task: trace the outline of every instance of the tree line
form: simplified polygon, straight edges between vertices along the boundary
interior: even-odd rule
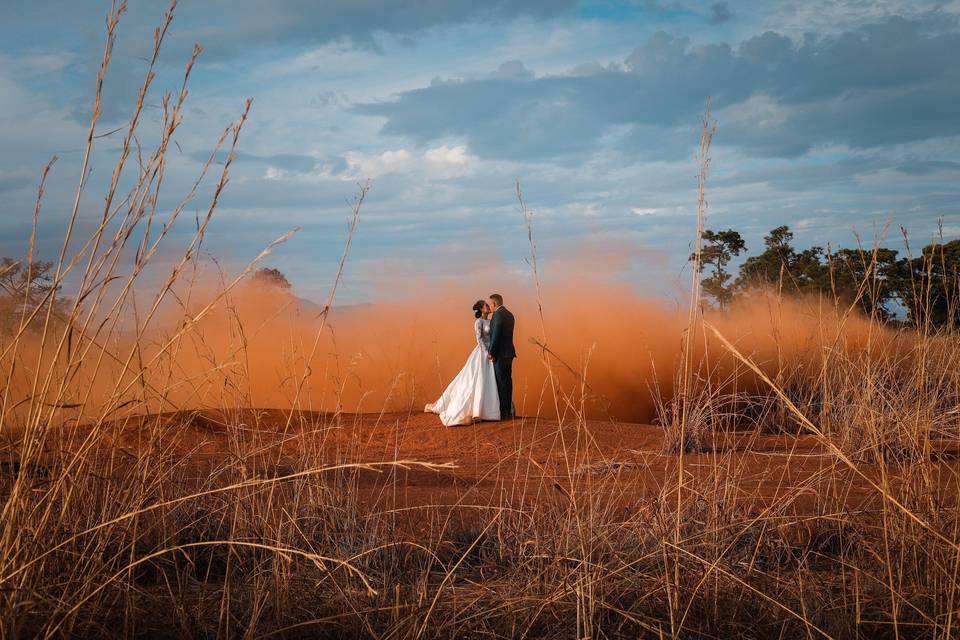
[[[739,232],[732,229],[704,231],[700,266],[702,288],[713,304],[722,309],[741,297],[763,290],[795,295],[815,294],[831,298],[838,304],[859,308],[864,314],[891,323],[908,323],[918,326],[958,326],[960,298],[960,240],[925,245],[918,255],[902,255],[896,250],[883,247],[834,249],[815,246],[800,250],[793,246],[793,234],[787,225],[771,229],[764,239],[763,252],[744,258],[735,277],[729,263],[746,251],[746,244]]]

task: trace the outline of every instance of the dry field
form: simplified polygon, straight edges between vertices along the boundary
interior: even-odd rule
[[[4,495],[18,482],[21,523],[5,572],[8,634],[86,637],[411,637],[954,637],[959,447],[955,439],[931,439],[926,458],[847,466],[815,435],[763,435],[756,430],[715,432],[700,454],[668,453],[664,427],[588,420],[565,422],[534,418],[445,429],[428,413],[334,414],[272,410],[207,411],[142,416],[50,434],[50,447],[31,464],[4,472]]]

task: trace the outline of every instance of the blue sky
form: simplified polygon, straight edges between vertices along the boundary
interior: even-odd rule
[[[231,180],[203,248],[224,264],[238,267],[295,225],[302,230],[270,258],[306,297],[322,298],[335,268],[356,183],[370,178],[372,187],[345,280],[344,300],[360,301],[389,295],[398,279],[418,288],[448,278],[467,283],[491,263],[522,274],[527,241],[514,197],[514,179],[519,177],[535,217],[545,276],[572,256],[618,253],[618,276],[656,293],[669,293],[680,280],[694,225],[697,128],[705,98],[712,95],[718,126],[709,191],[708,228],[738,228],[755,251],[767,229],[790,224],[799,244],[852,245],[856,231],[867,243],[892,219],[886,245],[901,247],[898,225],[905,226],[917,245],[932,239],[942,218],[946,237],[960,236],[960,66],[960,2],[828,0],[744,2],[556,0],[388,2],[384,0],[208,0],[180,0],[149,103],[142,141],[156,134],[161,93],[175,89],[194,41],[203,46],[164,187],[168,207],[187,191],[221,130],[240,113],[246,96],[255,100]],[[40,169],[53,153],[60,157],[48,185],[38,243],[45,258],[56,253],[75,187],[109,1],[10,0],[0,31],[0,255],[23,255]],[[138,86],[154,28],[168,3],[130,0],[106,83],[102,133],[124,123]],[[117,134],[97,140],[89,190],[81,208],[87,226],[94,220],[120,139]],[[174,242],[191,233],[192,215]]]

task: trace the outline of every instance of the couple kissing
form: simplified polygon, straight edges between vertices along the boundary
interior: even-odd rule
[[[425,412],[438,414],[444,426],[469,425],[477,421],[491,421],[514,419],[514,408],[512,400],[512,368],[516,353],[513,342],[514,317],[504,305],[502,295],[494,293],[486,300],[478,300],[472,307],[474,314],[474,334],[477,343],[464,366],[447,387],[436,402],[426,405]]]

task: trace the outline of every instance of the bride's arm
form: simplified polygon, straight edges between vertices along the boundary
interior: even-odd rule
[[[478,345],[480,345],[484,352],[487,352],[487,346],[483,339],[483,323],[482,319],[477,319],[474,326],[475,330],[475,337]]]

